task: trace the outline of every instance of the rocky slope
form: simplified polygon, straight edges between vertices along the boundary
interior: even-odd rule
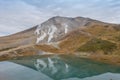
[[[65,35],[70,34],[68,33],[78,29],[79,28],[86,27],[84,26],[89,26],[95,23],[98,24],[107,24],[96,20],[93,20],[88,18],[80,17],[73,18],[63,17],[57,16],[52,18],[51,18],[47,21],[38,26],[35,32],[37,35],[38,36],[36,44],[37,43],[47,43],[45,42],[49,43],[52,42],[56,42],[63,38]],[[88,34],[89,36],[89,33],[85,33]]]
[[[106,50],[107,50],[107,54],[115,54],[119,55],[120,53],[120,25],[118,24],[113,24],[102,22],[97,20],[89,19],[91,18],[78,17],[72,18],[56,16],[56,17],[51,18],[49,19],[45,22],[30,29],[8,36],[2,37],[0,37],[0,58],[3,59],[15,57],[20,56],[28,56],[33,55],[44,54],[45,52],[50,53],[55,53],[57,54],[62,53],[67,54],[71,53],[74,54],[87,56],[90,55],[94,55],[98,54],[98,55],[102,54],[106,54]]]

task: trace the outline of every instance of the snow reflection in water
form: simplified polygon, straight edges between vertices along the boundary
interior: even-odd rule
[[[28,77],[32,79],[28,79],[30,80],[38,80],[36,79],[43,80],[61,80],[120,80],[120,67],[118,66],[111,65],[97,62],[90,60],[86,59],[82,59],[78,57],[69,55],[60,56],[52,55],[54,56],[49,56],[37,58],[31,57],[33,58],[26,58],[18,60],[12,60],[12,62],[17,63],[16,65],[23,66],[25,67],[22,73],[20,73],[22,70],[20,72],[19,68],[16,67],[14,70],[14,68],[12,69],[8,67],[5,67],[6,65],[0,64],[0,79],[3,78],[2,80],[16,80],[12,77],[16,78],[18,77],[19,79],[26,80],[24,77],[29,75],[30,77]],[[31,72],[25,73],[23,72],[26,71],[27,69],[27,72],[29,68]],[[13,66],[9,65],[11,64],[5,63],[8,66],[14,67]],[[5,74],[7,73],[7,75],[5,75],[6,77],[3,77],[4,73]],[[15,73],[11,76],[7,76],[8,75],[12,75],[10,74]],[[40,77],[43,78],[45,78],[44,79],[40,79]],[[7,77],[8,79],[3,79]],[[46,78],[50,78],[49,79],[45,79]],[[33,77],[33,78],[31,78],[32,75]],[[33,79],[35,77],[34,76],[37,78]],[[2,78],[1,76],[2,74]],[[19,77],[20,75],[21,77]],[[1,66],[2,65],[2,68]],[[12,78],[9,78],[10,77]]]

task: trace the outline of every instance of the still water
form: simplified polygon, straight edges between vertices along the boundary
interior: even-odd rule
[[[53,55],[51,56],[45,56],[24,58],[13,60],[0,62],[0,80],[120,80],[120,67],[118,66],[111,65],[94,61],[87,59],[80,58],[76,56],[70,55]]]

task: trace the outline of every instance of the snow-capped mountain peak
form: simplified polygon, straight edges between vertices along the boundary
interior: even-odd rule
[[[42,42],[43,43],[48,43],[55,42],[57,41],[71,31],[73,31],[73,30],[86,25],[87,24],[91,21],[90,19],[81,17],[72,18],[64,17],[57,16],[49,19],[45,22],[40,25],[39,24],[35,32],[37,35],[37,40],[36,42],[37,44]]]

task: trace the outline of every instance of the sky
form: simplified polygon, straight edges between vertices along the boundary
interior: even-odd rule
[[[0,0],[0,36],[4,36],[16,33],[17,32],[30,28],[38,24],[40,24],[50,18],[56,16],[74,17],[78,17],[79,16],[83,17],[87,17],[98,20],[111,23],[115,23],[120,24],[120,0]]]

